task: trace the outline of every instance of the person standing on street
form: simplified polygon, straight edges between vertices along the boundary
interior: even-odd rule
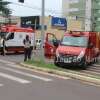
[[[24,44],[24,61],[27,61],[27,59],[31,59],[31,42],[29,38],[29,35],[26,35],[26,37],[23,42]]]
[[[2,44],[1,54],[4,56],[5,56],[5,50],[6,52],[5,43],[5,37],[0,37],[0,40]]]
[[[5,46],[5,38],[3,38],[3,43],[2,41],[3,46],[2,51],[2,55],[5,56],[5,49],[6,51]]]

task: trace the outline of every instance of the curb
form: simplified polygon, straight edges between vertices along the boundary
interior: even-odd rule
[[[21,66],[26,67],[32,69],[41,71],[49,73],[58,75],[66,77],[70,77],[71,78],[76,79],[87,82],[92,83],[98,85],[100,85],[100,79],[97,79],[89,76],[81,75],[77,74],[79,73],[71,72],[67,72],[55,70],[54,69],[42,68],[35,66],[30,65],[22,63],[20,63]]]
[[[100,64],[93,64],[94,66],[99,67],[100,67]]]

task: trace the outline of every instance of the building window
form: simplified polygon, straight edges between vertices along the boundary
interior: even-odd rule
[[[98,21],[100,21],[100,18],[98,18]]]
[[[68,10],[70,11],[68,12],[75,12],[80,10],[77,8],[72,8]]]
[[[79,3],[79,0],[70,0],[69,3],[71,4],[75,3]]]
[[[69,19],[72,20],[76,20],[76,16],[70,16]]]

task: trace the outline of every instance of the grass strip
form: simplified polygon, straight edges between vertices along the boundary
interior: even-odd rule
[[[89,77],[97,79],[100,79],[100,76],[88,74],[81,72],[78,71],[80,70],[72,70],[61,68],[56,66],[52,63],[47,63],[42,60],[32,60],[34,59],[24,62],[29,65],[36,66],[42,68],[52,69],[65,72],[69,72],[75,74],[83,75]]]

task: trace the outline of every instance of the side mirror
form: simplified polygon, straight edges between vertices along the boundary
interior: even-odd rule
[[[54,39],[53,44],[55,47],[58,47],[59,43],[56,39],[55,41]]]
[[[89,46],[89,48],[93,48],[94,47],[93,43],[90,43]]]

